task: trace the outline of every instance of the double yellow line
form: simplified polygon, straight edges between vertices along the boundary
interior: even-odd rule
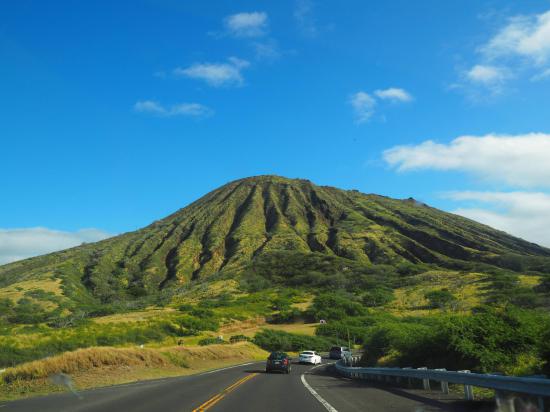
[[[235,389],[239,386],[243,384],[257,375],[257,373],[252,373],[239,380],[205,402],[195,409],[194,408],[193,412],[200,412],[208,410],[222,399],[229,393]]]

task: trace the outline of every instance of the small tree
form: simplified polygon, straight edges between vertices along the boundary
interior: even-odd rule
[[[394,295],[392,290],[384,288],[374,288],[374,289],[367,291],[363,297],[362,301],[364,306],[371,307],[375,307],[382,306],[394,300]]]
[[[447,289],[445,287],[444,289],[427,292],[424,296],[428,300],[428,304],[429,308],[443,308],[447,307],[456,300],[455,296]]]

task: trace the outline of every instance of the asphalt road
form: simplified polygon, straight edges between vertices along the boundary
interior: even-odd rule
[[[222,411],[303,412],[323,411],[338,412],[361,411],[427,412],[438,411],[461,411],[479,410],[477,405],[463,403],[458,396],[446,396],[434,391],[409,390],[388,386],[378,386],[368,383],[348,380],[337,375],[330,366],[324,365],[317,367],[294,364],[290,375],[280,374],[265,374],[264,363],[254,363],[196,375],[133,383],[79,392],[80,398],[71,393],[58,394],[21,400],[0,404],[0,412],[16,411],[65,412],[119,412],[123,411],[150,412]]]

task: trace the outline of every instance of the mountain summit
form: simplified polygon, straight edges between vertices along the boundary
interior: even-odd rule
[[[76,294],[90,295],[108,301],[123,293],[138,295],[151,293],[175,285],[183,284],[221,272],[239,275],[259,257],[282,251],[294,251],[306,255],[314,253],[335,256],[366,265],[374,264],[427,263],[447,265],[455,261],[498,263],[509,256],[550,257],[550,250],[514,237],[468,219],[438,210],[412,199],[398,200],[376,195],[316,185],[307,180],[268,176],[257,176],[231,182],[213,191],[179,211],[140,230],[111,238],[100,242],[17,262],[0,267],[0,286],[22,281],[52,277],[60,279],[65,288]]]

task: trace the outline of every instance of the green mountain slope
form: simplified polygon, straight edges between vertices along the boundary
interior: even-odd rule
[[[412,199],[402,200],[315,185],[309,181],[271,176],[260,176],[235,181],[223,186],[173,214],[140,230],[71,249],[6,265],[0,267],[0,288],[21,282],[58,281],[60,293],[79,302],[94,301],[106,302],[149,295],[219,273],[239,275],[265,257],[285,250],[306,255],[319,254],[347,259],[359,265],[382,264],[397,265],[403,262],[424,263],[447,267],[460,266],[460,262],[481,262],[514,270],[531,269],[549,272],[550,250],[522,240],[467,219],[429,207]]]

